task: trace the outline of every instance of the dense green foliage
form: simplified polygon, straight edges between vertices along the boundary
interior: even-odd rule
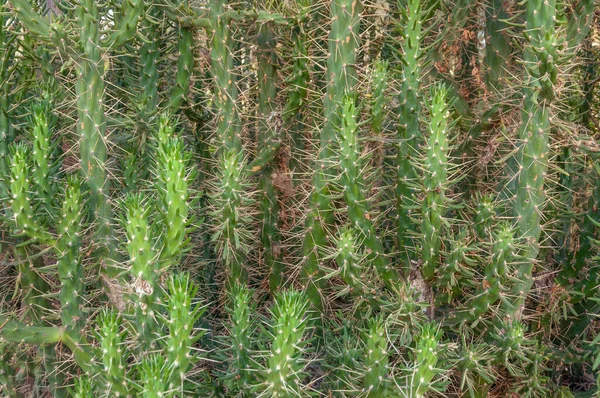
[[[289,1],[165,0],[0,0],[0,395],[10,397],[308,397],[600,397],[600,91],[600,8],[591,0],[476,1],[472,0]]]

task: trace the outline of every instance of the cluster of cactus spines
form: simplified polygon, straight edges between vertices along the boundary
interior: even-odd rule
[[[304,377],[304,370],[307,365],[307,360],[305,350],[309,324],[309,302],[302,292],[294,291],[285,291],[278,295],[271,311],[272,319],[271,331],[270,352],[262,377],[263,381],[259,385],[259,389],[267,396],[278,397],[300,396],[304,389],[302,385]]]
[[[425,145],[425,152],[422,166],[423,170],[423,186],[424,198],[422,206],[421,236],[422,252],[422,270],[424,278],[431,279],[435,276],[436,270],[440,261],[440,254],[443,232],[443,220],[448,204],[447,191],[449,187],[449,133],[447,91],[443,86],[437,86],[432,89],[430,112],[430,120],[428,128],[428,135]]]
[[[157,354],[151,354],[141,360],[140,378],[142,382],[140,396],[144,398],[159,398],[164,397],[169,390],[165,374],[168,374],[164,356]]]
[[[410,232],[415,230],[414,222],[410,212],[415,203],[415,193],[413,183],[418,174],[414,162],[418,147],[422,140],[422,136],[420,128],[420,108],[421,66],[422,12],[420,0],[409,0],[405,5],[398,1],[398,5],[401,10],[405,9],[403,29],[402,57],[404,66],[402,70],[401,87],[399,95],[398,136],[399,142],[396,166],[397,170],[396,190],[397,232],[397,241],[403,262],[402,266],[406,269],[410,268],[410,261],[413,257],[410,250],[414,246]]]
[[[327,88],[324,98],[325,121],[320,133],[317,160],[313,177],[313,190],[310,196],[310,207],[306,219],[307,232],[305,236],[303,247],[303,276],[305,280],[308,298],[318,307],[322,307],[322,295],[321,291],[324,285],[319,264],[321,255],[320,251],[328,245],[325,229],[327,225],[333,224],[333,214],[330,183],[335,176],[333,168],[335,163],[331,143],[335,142],[337,133],[341,127],[340,110],[345,95],[353,90],[357,82],[355,66],[360,36],[360,16],[362,4],[359,0],[336,0],[331,3],[331,28],[328,41],[328,51],[326,78],[327,82]]]
[[[439,276],[435,283],[438,288],[436,296],[436,301],[443,304],[449,304],[463,289],[467,289],[473,287],[473,282],[474,273],[472,269],[477,263],[473,255],[475,248],[468,234],[468,230],[466,229],[454,236],[448,239],[449,250],[444,261],[436,272]]]
[[[490,194],[482,194],[477,191],[474,202],[474,228],[476,236],[480,239],[484,240],[490,237],[492,227],[496,214],[496,208],[494,195]]]

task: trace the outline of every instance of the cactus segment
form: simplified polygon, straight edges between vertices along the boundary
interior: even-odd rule
[[[398,248],[401,253],[402,266],[408,269],[411,265],[410,261],[414,256],[411,249],[415,247],[410,232],[416,230],[411,214],[411,208],[415,203],[415,191],[412,183],[418,175],[414,165],[418,147],[422,140],[419,117],[421,107],[419,97],[421,73],[420,68],[422,25],[422,13],[420,0],[408,0],[406,5],[398,4],[401,9],[406,8],[406,12],[404,24],[404,33],[405,39],[402,45],[402,58],[404,62],[401,81],[402,85],[399,97],[399,112],[398,133],[399,145],[397,158],[396,205],[398,229],[397,236]]]
[[[172,89],[171,94],[170,109],[173,114],[180,108],[186,97],[189,91],[191,77],[194,67],[193,42],[193,32],[190,28],[181,26],[179,29],[179,44],[178,48],[179,52],[179,56],[175,81],[175,85]]]
[[[389,391],[389,363],[387,345],[387,337],[385,331],[385,326],[382,318],[380,317],[369,321],[368,335],[366,336],[365,357],[365,361],[364,365],[366,369],[363,384],[363,388],[367,397],[384,397],[388,396]]]
[[[332,224],[333,218],[332,202],[329,196],[330,192],[329,181],[334,178],[334,171],[332,167],[334,154],[329,143],[335,141],[337,133],[341,126],[339,108],[342,104],[345,94],[352,91],[357,82],[355,66],[356,60],[356,51],[359,46],[360,30],[360,14],[363,6],[359,0],[332,0],[331,5],[331,28],[329,36],[329,54],[326,73],[327,89],[324,99],[325,124],[321,130],[319,150],[317,157],[317,162],[313,176],[313,190],[310,196],[310,209],[306,219],[306,226],[308,230],[305,236],[303,247],[304,262],[303,267],[303,274],[309,299],[318,307],[322,307],[322,300],[320,292],[323,286],[319,264],[321,255],[320,251],[328,245],[325,230],[326,226]]]
[[[271,345],[270,354],[267,361],[267,367],[263,373],[264,380],[259,387],[266,395],[274,397],[290,397],[300,395],[302,390],[303,371],[306,365],[303,355],[306,342],[306,335],[308,327],[308,301],[302,293],[295,291],[286,291],[278,294],[271,312],[273,321],[271,335]]]
[[[446,191],[448,187],[448,153],[449,149],[448,128],[447,91],[442,85],[432,89],[432,98],[430,110],[431,118],[427,140],[425,157],[423,161],[423,190],[425,195],[422,208],[421,236],[423,267],[422,271],[425,279],[432,279],[439,264],[442,239],[442,220],[447,204]]]
[[[117,395],[125,397],[129,395],[127,373],[127,362],[128,354],[125,346],[126,330],[121,330],[122,321],[121,317],[114,311],[105,310],[100,315],[98,323],[99,324],[98,337],[101,351],[98,356],[101,359],[104,369],[102,373],[104,378],[103,382],[99,387],[103,389],[108,396]]]

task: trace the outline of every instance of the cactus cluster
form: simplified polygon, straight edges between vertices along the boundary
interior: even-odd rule
[[[74,1],[0,0],[0,395],[11,397],[256,397],[600,397],[600,336],[598,332],[600,267],[600,8],[593,0],[469,1],[398,0],[367,2],[358,0],[238,2],[224,0]]]

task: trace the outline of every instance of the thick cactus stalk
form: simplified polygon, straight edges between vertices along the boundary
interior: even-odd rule
[[[423,161],[423,181],[424,199],[422,207],[421,235],[423,267],[422,271],[425,279],[432,279],[435,275],[439,262],[440,251],[442,240],[442,218],[446,210],[447,200],[445,193],[448,188],[448,153],[449,149],[448,128],[448,112],[445,87],[439,86],[432,89],[432,100],[430,110],[431,120],[429,125],[425,157]]]
[[[439,357],[438,347],[439,331],[435,325],[431,324],[427,324],[422,327],[420,335],[416,337],[417,345],[414,351],[415,356],[413,374],[410,376],[409,397],[414,398],[423,397],[429,389],[434,378],[437,373],[435,368]]]
[[[310,209],[306,219],[306,226],[308,230],[305,237],[303,248],[304,259],[303,268],[303,274],[309,299],[318,307],[322,307],[322,300],[320,292],[323,284],[319,267],[320,251],[328,245],[325,231],[325,227],[333,223],[333,211],[330,196],[329,181],[333,179],[335,174],[332,168],[334,155],[330,143],[335,141],[337,133],[341,126],[339,109],[346,93],[352,92],[357,80],[355,67],[356,59],[356,52],[359,45],[360,29],[360,14],[363,6],[359,0],[332,0],[331,5],[331,29],[329,37],[329,53],[326,76],[327,82],[327,89],[324,99],[325,123],[321,130],[319,148],[313,181],[313,190],[310,196]]]
[[[386,256],[380,237],[376,235],[375,227],[369,216],[369,208],[366,196],[362,172],[363,166],[361,156],[361,149],[359,144],[357,118],[358,114],[352,97],[347,95],[341,107],[341,128],[339,132],[340,159],[341,171],[340,179],[344,190],[344,197],[348,210],[348,217],[353,227],[360,232],[359,238],[369,253],[367,259],[375,268],[386,284],[391,285],[396,279]]]
[[[230,296],[231,307],[230,314],[230,335],[227,349],[229,356],[229,365],[227,371],[226,380],[225,384],[228,386],[230,393],[245,396],[249,395],[248,389],[255,384],[256,378],[256,364],[251,356],[252,340],[255,327],[252,317],[257,306],[252,301],[252,292],[244,285],[235,285],[231,291]]]
[[[488,239],[491,235],[490,229],[492,226],[496,212],[494,199],[493,195],[476,193],[475,202],[474,227],[477,237],[483,240]]]
[[[233,45],[229,25],[230,19],[225,9],[226,0],[210,0],[210,20],[212,32],[211,71],[214,81],[214,105],[216,112],[217,133],[216,134],[217,146],[226,149],[235,148],[241,151],[241,123],[236,104],[238,93],[235,75],[233,71]]]
[[[513,210],[521,236],[525,239],[526,247],[523,254],[524,262],[518,269],[516,277],[517,281],[513,286],[512,313],[513,318],[518,315],[533,283],[532,273],[539,250],[542,214],[545,200],[544,184],[548,167],[550,123],[549,105],[554,96],[553,85],[557,80],[558,41],[555,31],[556,1],[535,1],[527,3],[526,37],[528,44],[525,50],[524,58],[526,73],[523,91],[524,100],[521,125],[518,138],[522,141],[518,156],[518,175],[514,178],[516,185],[514,195],[515,200]]]
[[[142,382],[142,388],[140,394],[141,397],[146,398],[162,398],[169,395],[169,390],[166,377],[165,376],[168,372],[166,367],[164,355],[155,353],[142,359],[140,374],[140,378]]]
[[[77,18],[81,30],[80,43],[83,49],[84,56],[79,64],[76,86],[78,116],[77,131],[80,138],[79,147],[82,170],[91,194],[91,206],[95,220],[94,226],[101,260],[117,255],[116,242],[112,229],[113,213],[109,200],[110,188],[106,166],[107,157],[106,132],[106,118],[104,108],[104,82],[103,78],[104,66],[100,45],[100,38],[99,15],[96,2],[89,0],[85,0],[77,9]],[[115,277],[118,273],[118,269],[112,264],[104,263],[105,271],[109,277]]]
[[[193,220],[191,215],[190,184],[196,175],[190,166],[191,160],[190,153],[185,150],[183,140],[174,136],[174,129],[167,116],[162,115],[160,119],[159,126],[158,150],[156,156],[156,174],[158,185],[159,206],[164,227],[163,246],[160,256],[161,260],[165,262],[165,266],[170,266],[177,263],[189,241],[188,233]]]
[[[363,384],[363,388],[366,397],[384,397],[388,396],[390,388],[389,371],[389,363],[387,345],[387,337],[385,331],[385,326],[382,318],[371,319],[369,323],[368,335],[366,336],[365,359],[364,365],[366,369]]]
[[[145,19],[142,25],[141,33],[144,37],[144,41],[140,48],[139,53],[141,67],[140,74],[140,85],[142,89],[142,101],[145,116],[150,118],[154,114],[158,108],[159,100],[158,88],[159,84],[158,62],[160,54],[159,41],[159,33],[158,22],[152,20],[156,13],[153,7],[149,12],[151,16]]]
[[[49,107],[43,103],[33,107],[33,147],[32,151],[33,169],[33,181],[36,183],[37,197],[41,201],[47,213],[51,211],[53,194],[53,191],[50,185],[50,170],[51,166],[50,157],[52,148],[51,143],[50,123],[48,117]]]
[[[246,168],[245,163],[240,157],[238,152],[234,149],[223,153],[219,169],[220,174],[214,189],[215,193],[213,197],[214,207],[213,216],[217,223],[212,239],[217,242],[216,253],[223,261],[226,266],[227,277],[230,284],[236,281],[245,282],[248,276],[245,262],[248,249],[248,232],[245,227],[249,220],[244,208],[249,204],[249,199],[245,194],[247,187],[245,172]]]
[[[104,367],[102,374],[104,379],[102,385],[97,386],[110,396],[117,395],[125,397],[129,395],[127,376],[127,362],[128,354],[124,342],[126,335],[126,330],[120,331],[122,322],[121,318],[116,312],[107,310],[100,315],[98,332],[101,352],[99,356]]]
[[[267,361],[267,367],[263,374],[264,381],[259,386],[260,390],[266,395],[274,397],[282,397],[301,396],[303,391],[302,381],[306,364],[303,356],[306,343],[306,336],[308,324],[308,302],[304,295],[295,291],[286,291],[278,294],[271,312],[273,322],[270,354]]]
[[[422,27],[422,13],[420,0],[408,0],[406,5],[399,2],[400,9],[406,8],[406,13],[404,17],[404,41],[402,45],[402,56],[404,63],[401,81],[402,85],[399,97],[399,113],[398,132],[399,144],[397,162],[396,206],[398,227],[397,240],[403,265],[408,270],[411,266],[410,260],[414,258],[412,251],[415,245],[412,240],[410,231],[417,230],[411,215],[411,209],[415,204],[415,192],[413,183],[418,174],[414,166],[414,162],[418,147],[422,140],[419,118],[421,108],[419,98],[420,82],[421,76],[420,67]]]
[[[180,391],[182,394],[187,373],[198,360],[198,355],[193,352],[193,345],[202,336],[204,332],[194,332],[194,326],[207,307],[192,303],[199,288],[190,279],[189,273],[180,273],[172,276],[169,282],[169,294],[167,306],[168,312],[168,333],[166,337],[166,351],[167,357],[166,366],[169,370],[169,390]]]
[[[178,44],[179,56],[175,81],[175,85],[172,89],[171,93],[170,108],[171,112],[174,113],[181,107],[189,91],[192,73],[194,66],[193,41],[193,31],[188,27],[180,26],[179,31],[179,46]]]
[[[12,155],[10,161],[11,177],[9,189],[10,195],[10,202],[16,228],[28,237],[46,245],[53,246],[56,241],[47,229],[42,225],[38,224],[39,219],[34,216],[34,210],[31,204],[31,184],[29,174],[28,150],[23,144],[16,144],[12,149]]]
[[[58,236],[56,247],[58,254],[58,273],[61,284],[59,296],[61,304],[61,323],[66,329],[78,334],[81,327],[85,321],[82,309],[84,288],[83,277],[83,267],[81,263],[81,240],[83,217],[83,201],[80,181],[74,178],[68,180],[62,207],[62,217],[58,226]]]
[[[258,150],[257,158],[268,158],[260,153],[271,153],[277,145],[280,126],[276,125],[274,116],[276,103],[278,77],[276,68],[275,40],[272,28],[269,24],[263,24],[259,30],[258,42],[259,46],[258,75],[258,134],[257,138]],[[262,224],[261,239],[264,249],[263,258],[270,272],[269,281],[271,291],[277,291],[282,284],[283,276],[283,263],[278,255],[281,239],[277,223],[280,209],[276,191],[271,176],[274,170],[271,164],[268,163],[261,167],[262,171],[259,184],[262,196],[260,202]]]
[[[159,308],[157,300],[159,287],[157,283],[158,259],[159,254],[156,247],[152,229],[148,219],[150,208],[147,200],[140,194],[132,194],[125,201],[126,216],[123,223],[126,230],[127,242],[126,247],[131,263],[129,271],[134,289],[132,300],[135,304],[135,315],[137,326],[137,331],[147,350],[153,348],[155,339],[153,333],[158,330],[157,315]]]

